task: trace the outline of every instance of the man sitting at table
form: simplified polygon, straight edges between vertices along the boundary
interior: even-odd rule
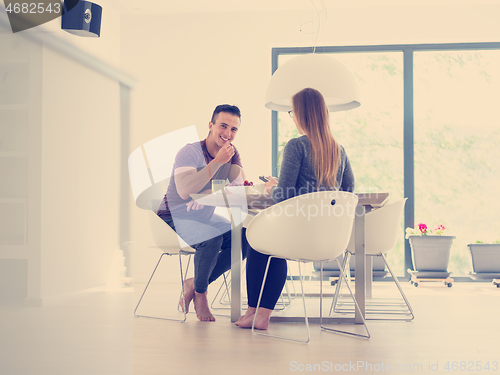
[[[207,293],[208,285],[231,268],[231,225],[228,220],[214,213],[215,207],[200,205],[191,198],[190,194],[211,193],[211,180],[218,179],[243,183],[244,177],[239,153],[232,144],[241,123],[241,114],[238,107],[225,104],[216,107],[209,123],[209,133],[206,139],[184,146],[176,156],[170,181],[163,201],[157,213],[188,244],[197,251],[194,256],[194,278],[184,280],[184,289],[186,313],[192,300],[199,321],[215,321],[208,304]],[[242,231],[242,252],[245,259],[247,245],[245,232]],[[184,308],[182,297],[179,304]]]

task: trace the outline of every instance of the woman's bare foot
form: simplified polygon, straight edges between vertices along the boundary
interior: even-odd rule
[[[254,328],[261,330],[267,330],[269,325],[270,318],[273,310],[260,307],[257,313],[258,314],[252,313],[245,318],[245,316],[238,320],[235,324],[241,328],[251,328],[253,323],[255,317],[255,324]]]
[[[245,315],[240,317],[235,323],[235,325],[241,328],[251,328],[255,314],[255,309],[253,313],[245,314]]]
[[[195,295],[194,278],[190,278],[183,281],[184,296],[186,311],[184,312],[188,313],[189,311],[189,306]],[[182,295],[179,302],[182,311],[184,311],[184,307]]]
[[[235,324],[238,325],[237,323],[242,320],[244,320],[250,316],[251,315],[255,314],[256,308],[254,307],[248,307],[248,308],[245,314],[244,315],[239,317],[239,318]]]
[[[194,298],[193,301],[194,307],[197,314],[198,319],[201,321],[215,321],[215,318],[210,311],[207,296],[207,292],[203,293],[199,293],[195,292]]]

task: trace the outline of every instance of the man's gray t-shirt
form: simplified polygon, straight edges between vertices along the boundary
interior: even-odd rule
[[[183,218],[202,221],[210,220],[216,207],[210,206],[206,206],[199,210],[193,210],[187,211],[187,205],[192,199],[182,199],[178,193],[175,182],[174,173],[175,169],[182,167],[191,167],[199,171],[214,159],[210,154],[206,146],[206,139],[199,142],[192,143],[185,146],[177,153],[168,187],[163,201],[157,213],[162,218],[168,218],[173,216],[176,218]],[[230,161],[219,168],[212,178],[198,193],[211,189],[211,180],[218,179],[226,180],[229,176],[231,165],[236,164],[242,168],[241,160],[238,152],[235,147],[235,152]]]

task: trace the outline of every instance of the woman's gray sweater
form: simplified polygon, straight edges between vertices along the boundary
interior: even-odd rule
[[[307,136],[304,135],[300,137],[291,139],[287,144],[284,149],[278,184],[271,189],[271,195],[273,200],[277,203],[295,196],[318,191],[317,182],[312,163],[311,144]],[[344,148],[340,144],[340,161],[337,176],[337,182],[338,190],[352,192],[354,191],[355,181],[352,169]],[[319,190],[334,190],[335,187],[321,186]]]

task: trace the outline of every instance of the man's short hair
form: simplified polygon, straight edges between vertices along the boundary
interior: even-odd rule
[[[224,112],[229,113],[236,116],[241,119],[241,114],[240,110],[237,106],[226,104],[221,104],[223,105],[218,105],[215,109],[212,116],[211,122],[215,124],[217,117],[220,112]]]

